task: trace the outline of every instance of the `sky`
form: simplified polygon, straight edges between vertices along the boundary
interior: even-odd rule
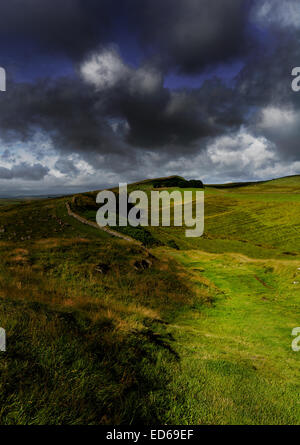
[[[154,177],[177,175],[210,183],[267,179],[300,173],[300,94],[291,90],[292,69],[300,65],[300,0],[162,0],[11,0],[0,5],[0,67],[5,68],[7,79],[6,92],[0,92],[0,196],[20,195],[63,194],[98,189]]]

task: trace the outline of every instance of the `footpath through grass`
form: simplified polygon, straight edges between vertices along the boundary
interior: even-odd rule
[[[171,401],[165,394],[166,387],[171,378],[170,370],[180,365],[167,322],[176,313],[193,303],[194,297],[189,285],[176,263],[168,258],[158,259],[137,245],[113,238],[101,231],[82,224],[67,214],[65,199],[55,199],[3,206],[0,211],[0,325],[7,332],[7,352],[0,352],[0,424],[114,424],[131,423],[158,424],[170,407]]]
[[[187,311],[177,318],[173,333],[181,359],[181,367],[170,387],[174,400],[173,408],[170,414],[171,423],[202,424],[300,424],[300,354],[291,350],[291,330],[300,324],[299,285],[294,285],[295,275],[300,275],[298,261],[257,261],[240,255],[218,254],[209,254],[198,251],[186,251],[172,254],[191,272],[191,277],[201,294],[206,285],[216,294],[213,304],[204,306],[198,311]]]
[[[300,424],[300,353],[294,352],[291,347],[293,328],[300,325],[300,177],[292,177],[252,186],[219,190],[207,188],[205,202],[205,235],[200,239],[185,239],[182,231],[160,230],[160,240],[171,236],[183,250],[166,250],[188,270],[195,290],[202,298],[203,307],[194,307],[182,312],[173,326],[173,333],[181,360],[180,370],[175,372],[169,390],[173,397],[173,406],[166,421],[172,423],[203,424]]]
[[[6,329],[8,341],[7,353],[0,355],[0,422],[4,424],[106,424],[123,423],[170,424],[300,424],[300,353],[291,351],[292,329],[300,324],[300,179],[297,177],[242,187],[216,189],[208,187],[205,192],[205,235],[199,239],[186,238],[182,228],[150,228],[137,234],[152,251],[115,239],[98,230],[84,225],[67,215],[64,198],[44,201],[23,202],[16,206],[6,202],[0,210],[0,325]],[[85,194],[74,199],[77,212],[87,217],[95,218],[94,194]],[[149,192],[149,183],[144,183],[144,189]]]

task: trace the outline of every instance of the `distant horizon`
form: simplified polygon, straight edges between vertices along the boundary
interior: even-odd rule
[[[18,192],[12,192],[8,194],[0,194],[0,199],[8,199],[12,198],[17,199],[28,198],[32,197],[33,198],[57,197],[66,196],[71,196],[75,194],[86,193],[92,192],[100,190],[110,189],[118,187],[119,183],[114,183],[116,184],[103,185],[92,188],[87,189],[79,186],[79,187],[72,191],[50,192],[41,194],[28,191],[29,192],[21,194]],[[291,177],[295,177],[300,176],[300,175],[289,175],[259,180],[228,181],[224,182],[218,182],[210,183],[202,182],[206,186],[222,185],[240,183],[240,184],[247,183],[257,183],[268,182],[273,180],[277,180]],[[154,177],[152,178],[141,179],[127,184],[131,185],[132,183],[155,180],[159,178]],[[191,179],[202,179],[200,178],[188,178]],[[182,176],[180,175],[169,175],[172,176]],[[170,176],[166,176],[161,178],[166,178]],[[122,181],[119,182],[122,183]]]

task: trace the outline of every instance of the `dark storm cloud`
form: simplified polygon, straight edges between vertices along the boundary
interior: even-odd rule
[[[15,165],[11,168],[0,167],[0,179],[23,179],[27,180],[38,181],[44,178],[48,174],[49,170],[48,168],[41,165],[42,164],[37,164],[31,165],[27,163],[23,162]]]
[[[245,49],[249,40],[246,23],[250,0],[226,0],[226,8],[221,0],[166,0],[162,1],[152,0],[50,0],[11,0],[1,5],[0,26],[0,49],[4,49],[12,45],[26,43],[49,54],[62,53],[76,60],[80,59],[86,53],[96,48],[100,43],[105,44],[111,41],[118,41],[123,31],[129,32],[143,45],[155,53],[157,60],[167,68],[169,64],[177,67],[182,72],[194,73],[211,64],[226,61],[241,55]]]
[[[114,150],[109,141],[113,136],[112,130],[102,117],[101,110],[97,110],[97,99],[91,89],[86,87],[82,82],[65,78],[54,81],[40,81],[33,84],[19,84],[11,83],[5,96],[1,97],[0,106],[1,122],[0,120],[1,136],[6,142],[16,139],[29,142],[36,130],[42,130],[51,136],[57,148],[65,151],[96,150]]]
[[[61,158],[55,163],[55,167],[60,173],[65,174],[72,176],[77,174],[80,172],[72,160],[64,159],[65,158]]]
[[[231,90],[227,88],[218,81],[207,81],[200,89],[191,91],[183,90],[175,92],[165,91],[165,95],[161,94],[150,98],[146,104],[144,100],[138,101],[134,96],[121,105],[130,126],[130,131],[128,135],[128,140],[132,145],[152,148],[169,147],[172,152],[181,150],[192,151],[199,149],[199,145],[195,146],[201,140],[209,137],[213,137],[223,133],[227,127],[233,129],[242,123],[243,119],[240,106],[235,110],[233,106],[234,99]]]
[[[121,79],[118,84],[100,91],[95,90],[92,86],[80,79],[75,80],[66,78],[53,81],[38,81],[34,85],[10,83],[5,96],[1,96],[0,107],[0,133],[3,141],[10,142],[17,140],[30,142],[37,129],[50,136],[56,149],[62,153],[80,153],[90,160],[97,154],[109,155],[126,153],[130,158],[132,149],[169,150],[173,152],[184,150],[192,151],[197,148],[193,145],[196,141],[221,134],[228,128],[237,128],[242,122],[242,107],[237,104],[231,89],[226,87],[218,80],[206,81],[202,88],[192,92],[188,90],[171,91],[159,85],[149,92],[143,84],[138,88],[135,81],[136,72],[132,72],[125,79]],[[133,88],[128,87],[133,76]],[[68,166],[59,165],[63,169]]]
[[[1,5],[0,24],[0,49],[4,50],[10,46],[19,45],[21,49],[23,44],[27,43],[34,48],[45,51],[49,54],[62,53],[70,57],[77,59],[105,39],[109,32],[112,19],[112,3],[107,0],[37,0],[11,0]],[[34,56],[34,49],[31,55]]]
[[[295,39],[282,43],[278,51],[286,62],[273,67],[274,53],[268,59],[262,53],[251,57],[239,78],[235,90],[214,79],[206,81],[201,88],[191,90],[169,91],[160,80],[148,93],[144,86],[138,87],[139,71],[129,69],[121,60],[119,71],[124,68],[124,73],[117,82],[99,92],[78,78],[39,81],[32,85],[11,83],[0,103],[1,120],[0,125],[2,138],[8,140],[18,138],[29,141],[37,128],[51,135],[56,148],[64,152],[119,153],[130,146],[149,149],[169,148],[173,151],[179,149],[193,150],[195,142],[233,130],[245,123],[249,106],[257,107],[269,103],[275,95],[277,102],[281,96],[287,97],[291,64],[295,56]],[[184,72],[200,71],[207,64],[223,62],[236,56],[245,48],[246,20],[250,2],[239,0],[228,0],[226,7],[218,0],[166,0],[162,2],[150,1],[137,2],[130,0],[126,5],[133,7],[132,22],[148,44],[156,48],[157,55]],[[108,26],[112,21],[112,11],[108,1],[93,1],[69,0],[65,2],[28,0],[25,10],[19,1],[13,0],[4,6],[0,19],[0,30],[4,33],[15,27],[20,35],[24,35],[52,50],[76,51],[78,55],[91,49],[108,31]],[[120,123],[117,129],[110,124],[111,119],[119,119]],[[151,71],[151,62],[143,68],[145,72]],[[287,53],[286,48],[291,41],[292,46]],[[122,8],[117,0],[114,4]]]
[[[38,80],[31,83],[16,83],[9,76],[6,94],[0,96],[0,135],[3,143],[22,141],[30,144],[37,131],[47,135],[60,158],[54,167],[63,174],[76,177],[80,171],[75,162],[68,159],[69,154],[77,153],[95,168],[109,168],[115,172],[122,172],[140,164],[139,153],[158,153],[162,161],[203,151],[219,136],[236,134],[242,128],[258,137],[264,137],[283,155],[299,159],[300,121],[300,94],[293,93],[290,86],[292,67],[300,65],[300,52],[299,27],[287,15],[283,21],[279,1],[273,0],[278,6],[273,16],[272,3],[267,0],[254,1],[242,0],[127,0],[67,0],[63,2],[56,0],[12,0],[1,7],[0,24],[0,49],[24,43],[33,46],[33,57],[41,51],[52,56],[54,65],[56,54],[63,54],[71,59],[75,70],[74,77]],[[200,75],[218,66],[230,63],[237,58],[243,61],[244,69],[228,86],[221,79],[210,78],[197,88],[167,89],[163,77],[170,73]],[[0,178],[42,178],[49,172],[39,164],[32,166],[23,163],[9,169],[1,167]],[[136,41],[142,54],[139,66],[131,66],[122,51],[123,36],[128,34]],[[253,19],[254,8],[259,19]],[[119,43],[122,56],[117,52]],[[266,10],[269,18],[263,17]]]
[[[144,44],[155,53],[160,62],[168,69],[169,67],[176,68],[182,73],[197,73],[204,68],[210,65],[224,62],[243,55],[249,44],[250,35],[247,31],[247,19],[251,2],[247,0],[229,0],[225,2],[218,0],[166,0],[162,1],[144,0],[137,5],[138,17],[140,25],[140,33]]]
[[[295,94],[291,87],[292,78],[291,73],[294,66],[296,66],[300,58],[300,33],[296,32],[286,35],[281,32],[274,30],[273,35],[275,43],[272,49],[265,50],[262,48],[254,55],[249,58],[248,62],[239,74],[237,78],[238,81],[236,91],[247,100],[247,104],[249,107],[253,105],[260,106],[269,103],[283,104],[287,102],[292,102],[299,106],[299,95]]]
[[[31,86],[24,84],[11,84],[4,100],[0,104],[1,121],[0,125],[2,138],[9,140],[17,138],[29,141],[37,127],[50,134],[57,149],[68,152],[77,151],[88,153],[120,153],[125,149],[130,152],[130,146],[155,150],[168,147],[172,151],[181,149],[192,150],[195,142],[201,139],[221,134],[227,124],[231,127],[239,124],[242,120],[239,107],[235,111],[231,103],[231,91],[222,85],[207,83],[198,91],[183,91],[178,96],[161,85],[148,95],[140,90],[128,90],[127,78],[116,87],[97,93],[78,79],[61,79],[56,82],[52,81],[38,82]],[[249,2],[244,0],[227,0],[226,7],[218,0],[167,0],[163,2],[130,0],[126,1],[67,0],[63,2],[56,0],[29,0],[25,3],[19,0],[11,0],[2,7],[0,18],[0,44],[11,40],[28,41],[50,54],[63,53],[80,63],[90,51],[97,51],[98,45],[114,38],[118,27],[130,27],[130,31],[145,47],[155,49],[155,62],[160,69],[168,70],[175,66],[182,72],[199,72],[207,65],[226,61],[237,56],[245,46],[246,28],[245,22]],[[129,125],[126,131],[114,131],[109,123],[111,117],[122,120]]]
[[[294,66],[300,66],[300,30],[283,32],[281,28],[272,25],[272,32],[276,45],[264,54],[259,53],[251,58],[239,75],[237,80],[236,93],[251,113],[251,118],[247,121],[253,133],[261,134],[271,141],[286,158],[300,159],[299,143],[300,139],[300,95],[294,92],[291,87],[292,78],[291,73]]]

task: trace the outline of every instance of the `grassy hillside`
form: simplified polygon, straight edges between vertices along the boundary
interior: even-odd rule
[[[182,358],[182,367],[172,387],[178,400],[189,400],[188,410],[185,403],[178,403],[174,412],[175,420],[188,423],[247,424],[300,424],[299,396],[300,388],[298,377],[300,369],[300,355],[291,349],[291,331],[300,322],[300,245],[299,232],[300,210],[298,195],[300,188],[300,177],[293,177],[235,189],[206,189],[206,200],[205,237],[195,242],[185,240],[185,251],[174,251],[170,253],[189,270],[196,289],[202,293],[203,281],[209,290],[215,289],[216,294],[213,305],[201,309],[198,314],[186,313],[177,319],[175,339],[179,345],[179,353]]]
[[[130,235],[140,239],[150,250],[112,237],[101,231],[80,223],[68,215],[65,206],[67,198],[0,205],[0,325],[6,329],[8,340],[7,353],[0,353],[0,423],[132,423],[198,424],[300,424],[299,391],[300,354],[291,350],[291,330],[300,324],[300,240],[299,236],[300,214],[299,197],[300,177],[290,177],[258,184],[229,188],[205,187],[205,235],[201,238],[186,238],[182,228],[161,228],[131,229]],[[96,217],[95,194],[76,195],[71,204],[73,211],[91,220]],[[131,186],[150,192],[152,181]]]
[[[64,198],[1,207],[1,226],[5,229],[0,234],[0,320],[7,333],[7,353],[0,353],[0,397],[1,403],[0,420],[1,424],[86,423],[158,422],[163,409],[168,409],[168,402],[162,395],[169,377],[168,365],[178,366],[178,359],[168,327],[167,321],[187,306],[195,303],[195,298],[179,267],[170,259],[159,260],[141,247],[115,239],[100,231],[83,225],[67,215]]]
[[[18,204],[23,201],[20,200],[14,199],[1,199],[0,197],[0,207],[7,206],[15,204]]]

